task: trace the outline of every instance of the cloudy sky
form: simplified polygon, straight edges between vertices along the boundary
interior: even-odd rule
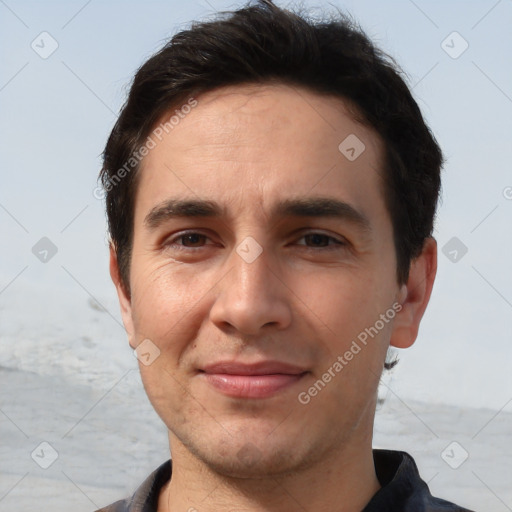
[[[416,98],[446,155],[442,198],[435,233],[440,248],[437,284],[416,345],[400,354],[401,362],[393,377],[394,390],[406,396],[501,409],[512,397],[510,362],[512,358],[512,68],[509,60],[512,49],[512,4],[509,0],[449,1],[402,0],[381,2],[376,0],[330,1],[351,14],[383,49],[395,57],[407,73]],[[0,261],[0,316],[13,308],[24,310],[24,301],[11,301],[30,285],[48,291],[47,322],[71,325],[73,320],[60,314],[61,306],[50,290],[88,297],[88,293],[105,303],[115,304],[114,291],[108,278],[104,207],[93,195],[103,147],[126,95],[126,88],[135,70],[171,35],[191,20],[212,16],[214,12],[241,4],[222,1],[51,1],[39,2],[0,0],[0,134],[1,148],[0,223],[2,250]],[[41,246],[48,250],[48,262],[42,262],[34,254]],[[329,7],[328,2],[303,2],[318,11]],[[30,313],[24,319],[25,327],[36,321]],[[110,313],[119,318],[115,305]]]

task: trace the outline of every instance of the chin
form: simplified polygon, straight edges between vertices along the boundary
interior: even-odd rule
[[[250,443],[246,443],[242,448],[229,454],[211,453],[206,455],[203,459],[203,463],[216,473],[226,477],[242,479],[262,479],[281,476],[294,472],[297,468],[297,463],[290,458],[290,453],[286,450],[276,452],[274,449],[271,454],[267,450],[263,452]]]
[[[317,458],[320,462],[322,458],[322,448],[319,443],[310,443],[301,436],[291,435],[290,432],[271,435],[267,433],[253,431],[244,433],[229,434],[225,431],[218,438],[201,436],[196,439],[189,438],[181,440],[188,451],[192,454],[203,464],[214,472],[225,477],[241,479],[262,479],[272,477],[278,477],[293,473],[303,468],[311,467]]]

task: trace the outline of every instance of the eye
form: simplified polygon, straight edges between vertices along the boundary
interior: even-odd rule
[[[180,249],[193,248],[199,248],[204,246],[209,239],[209,237],[201,233],[195,232],[183,232],[168,240],[165,244],[167,246],[176,248]]]
[[[195,247],[200,246],[204,244],[207,238],[205,235],[198,233],[190,233],[182,235],[177,239],[182,241],[184,246],[191,247]]]
[[[323,233],[316,232],[314,233],[309,233],[302,236],[299,240],[304,240],[306,243],[298,243],[298,245],[303,245],[309,248],[322,248],[335,249],[346,245],[347,244],[343,241]]]

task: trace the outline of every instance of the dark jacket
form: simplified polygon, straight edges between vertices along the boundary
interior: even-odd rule
[[[432,496],[426,483],[420,478],[417,467],[412,457],[405,452],[384,450],[373,450],[374,459],[377,476],[382,487],[369,502],[362,512],[470,512],[472,511]],[[156,512],[160,490],[171,479],[172,467],[172,461],[169,460],[152,473],[130,499],[119,501],[96,512]]]

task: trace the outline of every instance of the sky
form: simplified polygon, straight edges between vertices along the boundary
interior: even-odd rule
[[[103,202],[94,197],[102,151],[135,70],[173,34],[194,19],[205,19],[241,3],[218,1],[51,1],[39,2],[0,0],[0,230],[3,241],[0,261],[0,326],[15,308],[24,328],[41,329],[40,321],[72,327],[73,315],[63,314],[62,296],[84,297],[84,309],[90,296],[110,306],[111,322],[120,320],[109,275],[106,227]],[[318,12],[338,7],[352,15],[380,47],[393,56],[407,73],[413,93],[445,155],[442,196],[434,233],[439,245],[439,267],[435,288],[415,346],[399,353],[400,362],[391,379],[394,392],[405,397],[495,409],[511,408],[512,392],[512,222],[512,68],[509,61],[512,48],[512,4],[511,0],[469,1],[305,1],[304,6]],[[36,289],[44,292],[36,308],[24,316],[24,294]],[[41,247],[47,251],[47,261],[39,260]],[[277,0],[279,6],[295,5]]]

